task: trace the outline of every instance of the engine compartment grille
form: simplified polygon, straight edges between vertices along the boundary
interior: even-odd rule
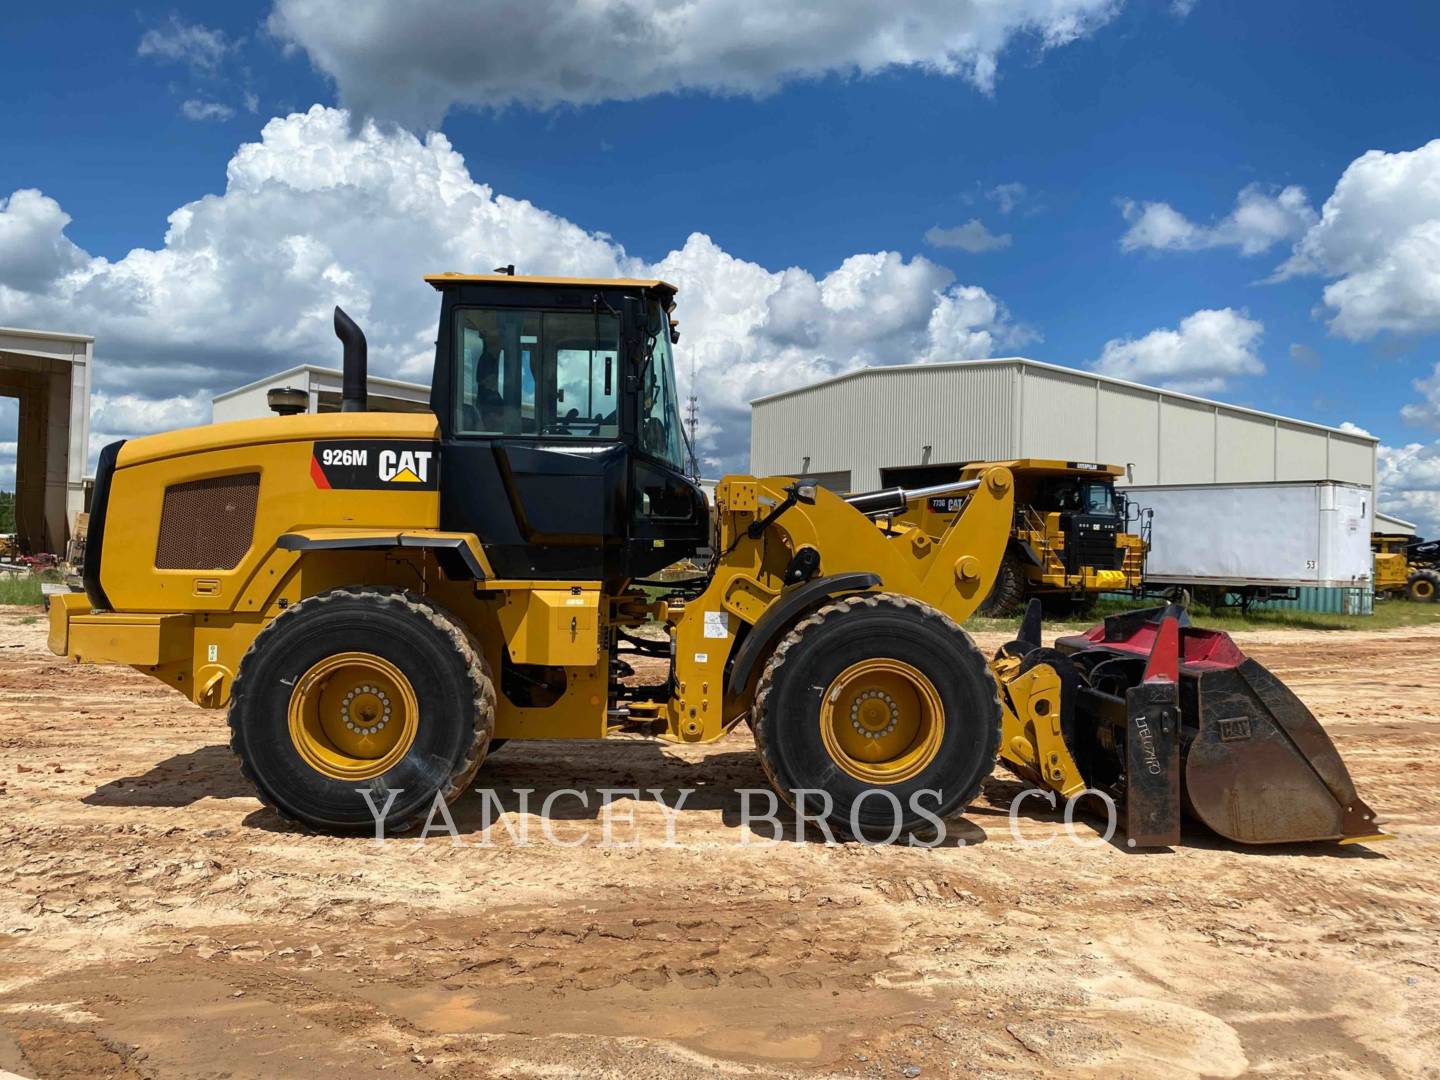
[[[258,472],[253,472],[186,482],[167,487],[164,496],[155,561],[156,569],[229,570],[237,567],[252,544],[260,476]]]

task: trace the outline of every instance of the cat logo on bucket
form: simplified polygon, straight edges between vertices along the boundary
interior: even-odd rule
[[[309,471],[315,484],[320,489],[410,490],[436,490],[438,445],[429,441],[397,440],[338,440],[329,442],[315,442]]]

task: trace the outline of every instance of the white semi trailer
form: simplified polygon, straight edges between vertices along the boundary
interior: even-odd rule
[[[1326,481],[1207,485],[1129,486],[1123,490],[1129,502],[1149,518],[1150,547],[1144,573],[1147,591],[1184,587],[1203,602],[1248,604],[1255,600],[1294,596],[1304,587],[1368,590],[1372,587],[1373,558],[1370,541],[1374,511],[1372,489],[1361,485]]]

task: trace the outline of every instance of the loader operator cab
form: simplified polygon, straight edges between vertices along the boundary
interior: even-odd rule
[[[441,430],[441,524],[444,529],[477,534],[500,576],[616,583],[655,572],[707,546],[711,535],[704,493],[684,475],[685,451],[674,377],[673,287],[663,282],[447,274],[426,278],[443,296],[431,400]]]

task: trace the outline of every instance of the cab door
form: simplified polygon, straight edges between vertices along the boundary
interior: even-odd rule
[[[507,305],[455,306],[451,314],[454,351],[453,406],[442,448],[441,514],[446,528],[475,532],[485,545],[497,571],[505,576],[600,580],[606,576],[606,548],[623,542],[626,522],[620,512],[627,476],[627,451],[620,439],[619,318],[605,311],[539,309]]]

